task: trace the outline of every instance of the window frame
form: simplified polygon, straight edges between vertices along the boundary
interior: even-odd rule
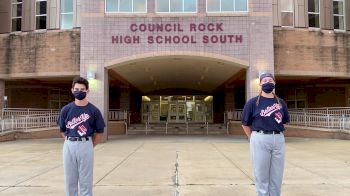
[[[245,11],[236,11],[235,9],[235,1],[237,0],[231,0],[234,1],[233,3],[234,7],[234,11],[221,11],[222,7],[221,4],[222,6],[222,0],[218,0],[220,1],[220,11],[208,11],[208,0],[206,0],[206,13],[220,13],[224,14],[231,13],[248,13],[249,11],[249,0],[246,0],[247,5],[245,6],[247,6],[247,10]]]
[[[65,0],[60,0],[60,29],[64,29],[62,28],[63,16],[66,15],[72,15],[73,20],[72,23],[72,27],[70,28],[63,28],[66,29],[73,29],[75,27],[74,22],[74,10],[75,0],[72,0],[72,12],[63,12],[63,8],[62,10],[63,6],[62,5]]]
[[[169,10],[168,12],[158,11],[157,8],[158,10],[157,0],[155,0],[155,11],[156,13],[165,14],[191,14],[198,13],[198,0],[194,0],[196,1],[195,6],[196,4],[196,10],[193,12],[185,12],[184,10],[185,2],[184,4],[185,0],[182,0],[182,10],[184,11],[180,12],[171,12],[171,6],[170,1],[172,0],[167,0],[169,5],[168,10]]]
[[[309,12],[309,9],[308,12],[308,28],[320,29],[321,27],[321,19],[320,15],[321,11],[321,4],[320,0],[316,0],[318,1],[319,12]],[[309,15],[311,14],[316,15],[318,15],[319,26],[317,27],[310,27],[310,19]]]
[[[48,0],[35,0],[35,13],[34,28],[36,30],[47,30],[47,17],[48,13],[47,14],[48,6],[47,8],[48,4]],[[46,14],[37,14],[37,2],[46,2]],[[45,26],[46,28],[44,29],[37,29],[37,17],[42,17],[45,16],[46,18],[46,22]]]
[[[345,10],[346,12],[345,5],[345,1],[343,0],[333,0],[332,2],[334,6],[334,2],[343,2],[343,13],[342,15],[338,14],[334,14],[334,7],[332,11],[333,15],[333,29],[336,31],[346,31],[346,23]],[[340,15],[343,19],[343,29],[337,29],[335,28],[334,17],[337,16],[339,17]]]
[[[11,32],[21,32],[22,30],[22,25],[23,9],[23,0],[20,2],[13,2],[13,0],[11,0],[11,28]],[[13,19],[18,19],[20,18],[21,20],[21,27],[19,31],[15,30],[17,31],[13,31],[12,28],[13,30]],[[17,4],[21,4],[21,16],[17,16],[17,12],[16,14],[16,17],[13,17],[13,5],[19,5]]]
[[[147,13],[148,7],[147,8],[148,0],[144,0],[145,2],[145,11],[143,12],[134,12],[134,0],[132,0],[132,11],[130,12],[123,12],[125,11],[121,12],[119,11],[120,9],[120,0],[118,0],[118,4],[117,7],[118,11],[108,12],[107,9],[107,0],[104,0],[105,6],[104,5],[105,9],[105,13],[108,14],[143,14]]]
[[[295,27],[295,1],[293,0],[291,0],[292,4],[292,11],[286,11],[282,10],[282,6],[281,9],[281,27]],[[290,26],[283,25],[283,13],[292,13],[293,22],[292,20],[292,23],[294,23]],[[282,1],[281,2],[282,4]]]

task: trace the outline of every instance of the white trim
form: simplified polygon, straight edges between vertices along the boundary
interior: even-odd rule
[[[343,4],[343,12],[342,16],[341,14],[334,14],[334,7],[333,8],[333,18],[332,16],[333,22],[333,28],[335,31],[339,31],[344,32],[346,31],[346,19],[345,14],[346,10],[345,8],[345,4],[344,0],[333,0],[332,2],[333,6],[334,6],[334,2],[342,2]],[[336,29],[335,26],[334,20],[334,16],[342,17],[343,19],[344,24],[343,25],[343,29]]]
[[[292,11],[285,11],[281,9],[281,27],[295,27],[295,1],[293,0],[291,0],[292,6]],[[292,13],[293,17],[291,18],[293,18],[293,22],[292,26],[283,26],[282,23],[283,23],[282,18],[283,20],[282,16],[282,13]],[[282,4],[282,1],[281,2]]]
[[[320,0],[316,0],[318,1],[319,12],[309,12],[308,10],[308,28],[317,29],[321,29],[321,19],[320,15],[321,9],[321,4]],[[317,15],[318,15],[319,26],[317,27],[310,27],[309,16],[310,14]]]
[[[21,22],[21,29],[18,31],[12,31],[13,27],[13,19],[18,19],[20,18],[22,20],[23,14],[23,0],[22,1],[22,2],[14,2],[13,4],[12,0],[11,1],[11,32],[21,32],[22,30],[22,21]],[[16,17],[13,17],[13,5],[18,5],[21,4],[21,16],[17,16],[17,12],[16,14]]]
[[[47,30],[48,27],[47,22],[48,16],[47,18],[48,6],[48,0],[35,0],[35,8],[34,10],[35,14],[34,25],[34,29],[35,31],[40,30]],[[37,17],[41,17],[44,16],[46,17],[46,28],[44,29],[37,29],[36,26],[36,21]],[[41,14],[37,15],[36,12],[37,14],[36,10],[37,12],[37,2],[46,2],[46,14]]]
[[[245,11],[235,11],[236,7],[235,6],[235,0],[231,0],[233,1],[233,9],[235,10],[231,11],[221,11],[222,10],[222,6],[221,4],[222,0],[218,0],[220,1],[220,11],[212,11],[208,11],[208,3],[207,1],[209,0],[206,0],[206,13],[224,13],[222,14],[229,13],[245,13],[249,12],[249,0],[245,1],[247,2],[247,10]]]

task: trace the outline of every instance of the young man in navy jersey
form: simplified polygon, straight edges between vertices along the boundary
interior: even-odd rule
[[[273,91],[275,87],[275,80],[273,75],[268,73],[260,75],[260,85],[262,90],[258,96],[251,99],[245,104],[242,114],[241,119],[243,129],[250,141],[250,149],[254,172],[255,180],[256,192],[258,196],[277,196],[281,195],[281,189],[284,167],[285,151],[284,124],[289,123],[289,116],[287,106],[285,102],[274,94]]]
[[[75,101],[68,104],[62,108],[59,119],[60,132],[65,140],[63,148],[63,156],[65,180],[66,194],[68,196],[78,196],[78,182],[80,189],[80,196],[92,196],[93,179],[93,175],[94,153],[93,149],[101,140],[103,135],[105,124],[103,118],[99,109],[92,104],[88,102],[86,96],[89,91],[89,84],[87,80],[81,77],[76,77],[73,81],[71,91],[75,98]]]

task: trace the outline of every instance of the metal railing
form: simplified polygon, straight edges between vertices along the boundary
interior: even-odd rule
[[[58,112],[56,113],[49,113],[45,115],[41,114],[27,115],[20,115],[2,118],[1,121],[1,131],[25,130],[31,129],[42,128],[56,127],[58,119],[59,114]]]
[[[58,120],[60,111],[57,109],[49,109],[27,108],[3,108],[2,111],[2,115],[0,119],[0,124],[1,132],[5,131],[24,130],[53,127],[57,127]],[[108,121],[124,121],[126,125],[125,124],[126,130],[127,135],[127,131],[128,123],[130,123],[129,113],[126,111],[122,111],[114,109],[110,109],[108,113]]]
[[[8,118],[14,116],[14,117],[21,116],[25,116],[40,115],[57,114],[61,110],[57,109],[49,109],[31,108],[4,108],[2,109],[2,113],[1,115],[2,119]]]
[[[350,130],[350,107],[335,107],[333,108],[313,108],[293,109],[289,109],[290,120],[289,124],[292,125],[307,127],[312,127],[323,128],[343,130]],[[239,121],[241,116],[242,110],[238,108],[237,110],[233,110],[225,112],[225,122],[227,126],[227,130],[229,129],[229,125],[231,121]]]

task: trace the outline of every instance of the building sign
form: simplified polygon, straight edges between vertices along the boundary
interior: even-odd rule
[[[179,23],[151,23],[147,24],[145,23],[138,24],[134,23],[129,25],[129,30],[128,35],[113,35],[111,38],[111,44],[139,44],[143,43],[154,44],[195,44],[199,43],[208,44],[227,44],[243,43],[243,34],[225,34],[224,29],[225,28],[224,23],[190,23],[186,25],[183,25]],[[145,34],[147,36],[140,36]]]

